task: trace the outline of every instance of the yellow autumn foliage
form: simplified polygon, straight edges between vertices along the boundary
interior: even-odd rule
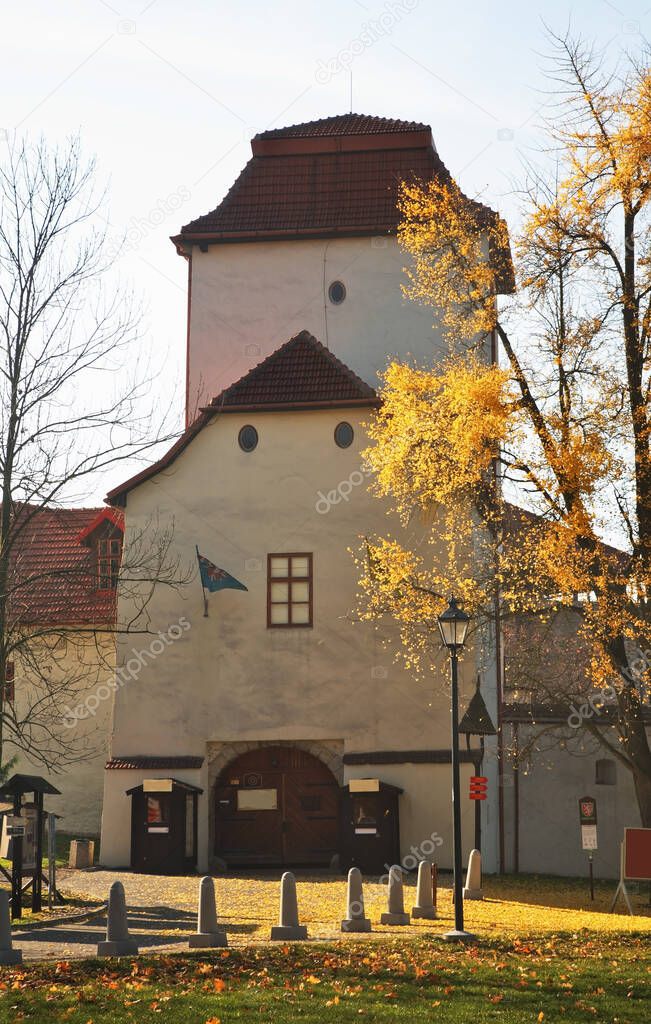
[[[407,256],[405,294],[433,309],[433,326],[442,330],[448,348],[440,365],[417,368],[392,363],[383,378],[381,411],[369,426],[372,444],[366,453],[378,494],[400,518],[401,535],[367,538],[360,558],[362,618],[392,619],[399,625],[401,656],[413,669],[429,668],[436,645],[435,619],[451,591],[464,600],[478,627],[492,619],[497,599],[503,616],[529,615],[548,620],[562,607],[577,609],[577,645],[590,651],[583,688],[614,687],[618,700],[609,747],[634,774],[643,820],[651,825],[651,752],[640,708],[651,666],[627,676],[630,648],[651,650],[651,624],[647,602],[651,587],[651,207],[651,69],[628,60],[612,78],[605,74],[589,47],[567,38],[556,39],[554,81],[561,84],[556,120],[550,119],[549,134],[558,162],[550,175],[535,170],[522,187],[523,224],[513,243],[513,277],[505,270],[506,228],[501,218],[466,196],[444,171],[431,181],[404,183],[401,194],[399,240]],[[509,298],[499,298],[513,280],[517,286]],[[500,363],[490,364],[499,345]]]

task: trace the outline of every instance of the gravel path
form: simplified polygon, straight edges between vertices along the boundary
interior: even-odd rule
[[[197,876],[156,876],[117,871],[64,869],[57,873],[58,886],[64,892],[80,898],[105,901],[111,884],[118,879],[124,884],[130,930],[142,952],[187,950],[187,936],[196,930],[196,914],[199,880]],[[227,931],[229,944],[234,947],[269,941],[271,925],[277,922],[280,871],[252,875],[220,876],[214,878],[219,919]],[[69,959],[95,956],[98,941],[105,937],[106,919],[103,915],[84,923],[58,925],[14,932],[14,947],[22,949],[24,960]],[[316,874],[296,871],[301,920],[308,925],[310,937],[314,939],[341,939],[340,922],[345,910],[346,879],[326,873]],[[368,882],[365,886],[367,912],[377,921],[386,901],[386,888],[378,883]],[[389,931],[422,933],[423,923],[397,929],[375,926],[378,936]],[[413,894],[406,886],[406,898],[411,900]]]
[[[56,959],[63,960],[92,957],[97,954],[97,943],[105,938],[106,928],[106,917],[102,916],[85,923],[60,925],[54,927],[15,931],[13,942],[14,947],[22,950],[24,961]],[[130,932],[142,952],[159,951],[163,948],[176,951],[187,949],[187,943],[179,933],[190,933],[196,929],[195,915],[179,911],[175,912],[167,909],[151,910],[129,907]]]

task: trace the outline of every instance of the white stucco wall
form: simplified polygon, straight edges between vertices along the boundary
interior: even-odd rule
[[[195,246],[192,252],[189,352],[189,409],[196,412],[198,392],[204,404],[302,329],[307,329],[369,384],[377,386],[377,372],[384,369],[392,355],[434,363],[443,351],[440,333],[432,328],[433,311],[404,298],[400,289],[407,256],[400,251],[395,237],[362,238],[211,245],[205,253]],[[348,291],[343,303],[334,306],[328,299],[329,284],[340,279]]]
[[[588,875],[588,853],[582,850],[578,799],[585,796],[592,796],[597,802],[597,819],[598,849],[594,853],[594,873],[597,878],[619,878],[620,847],[625,827],[640,827],[640,817],[631,774],[622,764],[616,763],[614,785],[597,784],[596,779],[596,760],[610,758],[609,753],[588,737],[584,753],[553,748],[533,756],[530,763],[519,774],[520,822],[517,839],[519,847],[519,871],[565,875]],[[507,770],[505,796],[505,821],[507,868],[514,870],[516,835],[515,796],[512,772]],[[527,735],[526,727],[521,734],[525,743]]]
[[[6,757],[18,756],[12,772],[39,775],[48,779],[61,792],[61,796],[45,796],[45,808],[61,816],[57,824],[58,831],[78,836],[97,836],[100,830],[104,768],[106,762],[111,722],[115,658],[115,638],[111,632],[99,632],[94,636],[88,635],[85,627],[69,627],[69,640],[64,649],[59,645],[54,656],[48,662],[44,654],[39,655],[42,675],[51,680],[54,690],[60,685],[65,686],[59,696],[47,701],[48,717],[43,726],[58,738],[52,743],[46,732],[35,727],[33,734],[35,743],[56,754],[50,766],[26,754],[10,741],[10,730],[5,729]],[[17,657],[15,686],[18,717],[25,714],[26,705],[38,699],[44,685],[39,682],[36,691],[30,681],[30,666]]]
[[[368,494],[364,483],[352,486],[349,496],[321,515],[315,507],[320,493],[327,494],[359,471],[365,441],[360,423],[371,411],[335,410],[292,413],[223,414],[206,427],[172,466],[130,492],[126,513],[126,539],[150,520],[154,509],[162,525],[174,522],[174,552],[186,566],[195,566],[195,543],[203,554],[246,584],[250,592],[222,591],[209,596],[210,617],[204,618],[201,589],[197,578],[177,591],[159,586],[148,608],[152,631],[165,631],[182,620],[190,625],[156,657],[144,657],[142,669],[116,693],[112,755],[206,755],[209,744],[246,741],[339,741],[344,752],[449,748],[449,694],[441,677],[418,683],[394,661],[372,625],[354,622],[358,576],[348,548],[357,548],[363,534],[391,530],[384,505]],[[347,777],[371,775],[405,788],[400,834],[404,853],[435,831],[444,839],[439,864],[449,866],[451,815],[449,765],[357,765]],[[270,630],[266,624],[266,554],[277,552],[314,552],[314,628]],[[129,863],[130,803],[124,791],[154,772],[108,771],[106,776],[101,860],[112,867]],[[207,867],[210,794],[204,769],[177,776],[205,788],[199,804],[199,870]],[[238,430],[247,422],[256,426],[260,440],[255,452],[245,455],[237,445]],[[343,418],[354,425],[356,434],[352,448],[340,450],[333,441],[333,428]],[[463,664],[461,706],[464,710],[474,685],[475,665],[471,652]],[[465,850],[472,841],[472,811],[464,770]],[[119,648],[118,665],[149,645],[146,637]],[[128,606],[120,605],[120,617],[128,615]]]

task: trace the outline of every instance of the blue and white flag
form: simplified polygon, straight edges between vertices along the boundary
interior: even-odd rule
[[[248,588],[225,570],[218,567],[204,556],[200,554],[197,548],[197,555],[201,577],[202,587],[207,590],[213,592],[223,589],[234,589],[248,591]]]

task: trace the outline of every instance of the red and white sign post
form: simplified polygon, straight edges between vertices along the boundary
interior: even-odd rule
[[[597,839],[597,818],[596,799],[587,796],[579,799],[579,803],[582,849],[588,851],[590,891],[590,898],[594,901],[593,851],[598,848]]]

